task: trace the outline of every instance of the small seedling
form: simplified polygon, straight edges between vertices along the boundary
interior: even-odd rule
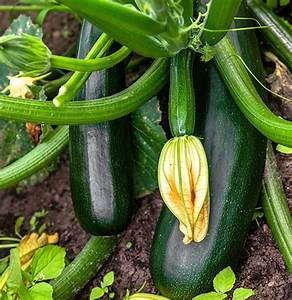
[[[126,244],[126,248],[129,249],[133,247],[133,243],[130,241],[129,240]]]
[[[256,222],[256,223],[259,228],[259,219],[263,218],[264,216],[264,212],[263,212],[261,207],[257,208],[256,208],[255,212],[254,212],[252,220]]]
[[[215,277],[213,281],[213,286],[215,291],[213,291],[199,295],[193,298],[193,300],[221,300],[226,298],[230,295],[226,294],[231,291],[233,289],[236,279],[235,275],[231,268],[232,267],[227,267],[218,273]],[[244,300],[249,298],[255,294],[252,289],[242,288],[236,288],[233,293],[232,299],[235,300]]]
[[[111,291],[111,286],[113,285],[114,281],[114,272],[112,271],[104,275],[103,279],[101,282],[100,287],[96,287],[91,290],[90,297],[89,299],[92,300],[99,299],[105,295],[109,296],[108,297],[108,299],[112,299],[115,297],[115,293]]]

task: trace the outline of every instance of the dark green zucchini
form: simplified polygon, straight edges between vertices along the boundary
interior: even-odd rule
[[[128,118],[124,117],[114,121],[90,125],[74,126],[70,126],[70,177],[72,197],[75,213],[82,227],[88,232],[94,235],[114,235],[123,231],[130,222],[131,214],[131,179],[129,175],[131,169],[129,156],[131,152],[129,149],[130,141],[130,134]],[[92,99],[106,96],[120,91],[124,86],[124,78],[123,65],[119,64],[113,68],[103,71],[93,73],[86,83],[86,84],[78,99]],[[98,37],[100,32],[89,23],[85,21],[82,31],[79,52],[79,57],[84,57]]]
[[[163,295],[173,299],[190,299],[199,293],[209,290],[212,284],[212,280],[217,273],[227,266],[235,267],[239,259],[259,196],[264,165],[266,141],[246,119],[237,107],[213,64],[199,65],[195,71],[195,84],[197,104],[197,123],[196,135],[202,137],[209,164],[210,180],[211,204],[209,230],[207,236],[202,242],[185,245],[181,242],[183,237],[179,230],[177,221],[167,208],[163,208],[156,230],[151,251],[150,262],[152,277],[155,285]],[[241,52],[243,58],[257,52],[247,51],[247,47],[242,47]],[[238,37],[238,45],[250,45],[245,35],[244,41]],[[259,61],[259,57],[253,57],[254,65]],[[256,44],[251,45],[255,49]]]
[[[262,25],[270,26],[270,28],[260,30],[260,32],[276,53],[291,70],[292,68],[292,41],[291,28],[280,18],[261,0],[248,0],[247,2],[253,13],[256,19],[259,20]]]

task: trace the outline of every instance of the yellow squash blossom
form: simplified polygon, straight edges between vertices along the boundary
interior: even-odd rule
[[[181,136],[179,137],[174,137],[165,144],[160,156],[158,170],[158,177],[160,193],[166,205],[179,221],[179,227],[184,236],[183,242],[188,245],[191,241],[200,242],[205,238],[208,229],[210,202],[209,188],[208,165],[204,149],[199,139],[193,136]]]

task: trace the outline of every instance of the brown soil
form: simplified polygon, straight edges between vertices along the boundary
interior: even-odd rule
[[[30,188],[26,188],[19,192],[13,189],[0,192],[1,205],[0,216],[0,233],[12,233],[15,220],[19,215],[30,216],[36,211],[44,208],[49,212],[47,218],[50,223],[51,230],[59,232],[61,245],[66,247],[69,259],[73,259],[84,245],[89,237],[79,226],[74,216],[71,201],[68,174],[68,164],[66,154],[62,158],[59,170],[51,174],[49,178],[42,183]],[[148,256],[155,225],[161,206],[161,201],[158,191],[140,201],[141,206],[128,229],[124,234],[113,256],[104,267],[101,272],[75,299],[88,299],[88,294],[92,287],[98,285],[101,275],[113,269],[116,276],[114,287],[118,300],[122,298],[127,287],[134,292],[146,281],[145,291],[155,292],[151,279],[148,266]],[[240,265],[237,271],[238,280],[237,285],[254,289],[257,295],[254,299],[281,299],[285,300],[292,299],[292,278],[288,273],[265,221],[261,220],[258,227],[255,222],[252,227],[243,252]],[[51,14],[46,20],[45,30],[52,33],[46,36],[46,40],[50,48],[56,53],[61,53],[77,39],[79,25],[73,17],[69,17],[62,14]],[[286,193],[292,209],[292,156],[284,155],[278,155],[278,161]],[[1,13],[0,24],[0,32],[4,31],[9,21],[9,15]],[[13,1],[1,1],[1,4],[9,3]],[[128,242],[132,243],[131,248],[127,247]]]

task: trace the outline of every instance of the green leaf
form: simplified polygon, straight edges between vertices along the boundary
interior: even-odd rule
[[[134,166],[133,175],[134,181],[133,185],[134,189],[134,194],[136,198],[142,197],[154,191],[157,187],[157,168],[160,152],[166,140],[165,134],[161,126],[159,125],[161,121],[161,112],[159,108],[159,102],[157,97],[154,97],[144,105],[131,114],[133,131],[133,152]]]
[[[19,17],[12,22],[9,28],[5,31],[4,35],[8,35],[12,34],[19,35],[23,33],[24,33],[42,38],[43,36],[42,28],[38,25],[33,23],[30,17],[25,15],[20,15]]]
[[[112,291],[110,294],[109,292],[109,297],[110,299],[114,299],[115,295],[114,291],[113,293]]]
[[[15,234],[20,237],[21,237],[20,230],[21,232],[21,228],[23,224],[25,218],[23,217],[25,216],[19,216],[16,221],[15,223],[14,230]]]
[[[250,298],[250,297],[255,295],[254,291],[252,289],[242,288],[238,288],[234,290],[233,297],[232,299],[235,300],[244,300]]]
[[[93,300],[101,298],[104,294],[104,292],[100,287],[96,287],[92,289],[90,295],[90,300]]]
[[[19,289],[18,291],[18,295],[20,299],[21,300],[33,300],[38,298],[32,298],[27,288],[24,284],[22,284]]]
[[[111,286],[114,282],[114,272],[112,271],[104,275],[103,280],[104,285],[107,286]]]
[[[29,289],[29,293],[32,299],[37,300],[53,300],[53,288],[50,284],[43,282],[36,284]]]
[[[205,293],[197,296],[192,299],[193,300],[222,300],[228,297],[227,296],[226,294],[218,294],[215,292],[208,292],[210,293]]]
[[[214,289],[219,293],[224,293],[229,291],[233,288],[236,278],[234,273],[231,268],[232,267],[228,267],[224,269],[216,275],[213,281]]]
[[[65,266],[65,249],[61,247],[53,245],[48,245],[36,251],[35,255],[33,256],[32,265],[32,272],[31,270],[33,281],[42,281],[55,278],[59,276],[62,272]]]
[[[22,278],[20,261],[19,250],[16,248],[10,250],[10,255],[9,272],[9,276],[7,282],[7,286],[9,290],[17,291],[22,284]]]

